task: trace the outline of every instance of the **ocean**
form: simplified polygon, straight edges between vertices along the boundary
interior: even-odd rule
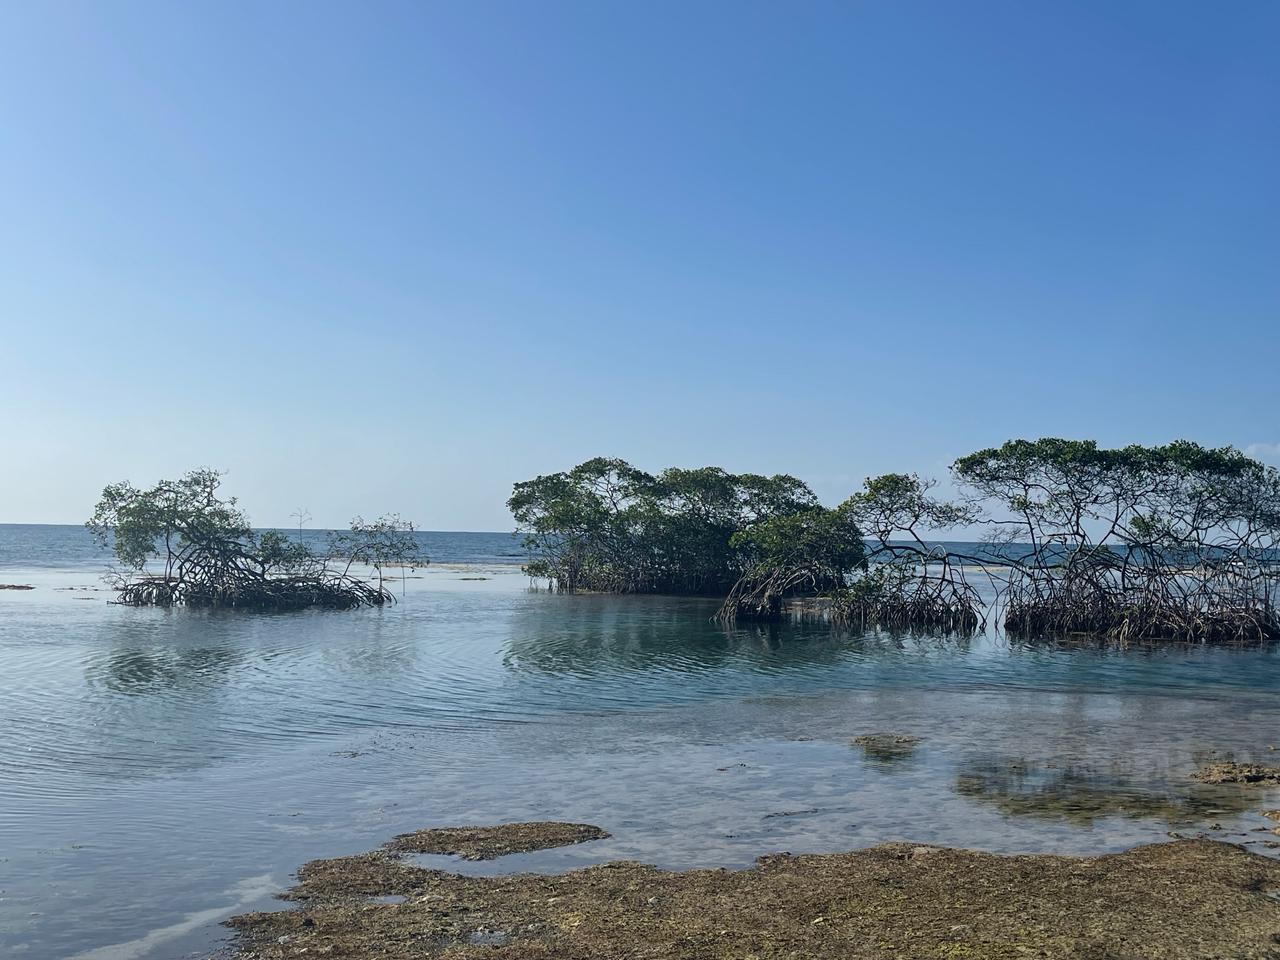
[[[109,559],[81,527],[0,525],[0,583],[33,587],[0,593],[0,955],[35,960],[163,960],[208,954],[228,937],[220,921],[245,910],[284,908],[273,897],[305,860],[366,851],[397,833],[427,826],[541,819],[595,822],[613,835],[607,840],[482,864],[450,863],[457,870],[562,869],[612,859],[637,859],[667,867],[742,866],[764,853],[845,850],[895,839],[1017,852],[1099,852],[1201,831],[1266,852],[1262,808],[1280,805],[1274,790],[1198,785],[1188,775],[1211,755],[1267,760],[1280,744],[1280,660],[1272,650],[1014,641],[992,628],[975,636],[835,631],[813,622],[724,629],[711,622],[714,600],[661,597],[564,596],[540,591],[519,570],[525,551],[511,534],[423,532],[420,539],[433,562],[397,583],[398,603],[379,609],[268,614],[117,607],[98,576]],[[893,758],[866,753],[850,741],[876,731],[918,736],[919,747]]]

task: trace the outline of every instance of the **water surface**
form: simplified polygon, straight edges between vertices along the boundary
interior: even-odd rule
[[[1223,836],[1265,851],[1260,810],[1280,799],[1261,790],[1198,786],[1187,779],[1195,765],[1214,753],[1267,760],[1280,739],[1280,661],[1269,651],[1174,647],[1121,650],[1012,643],[992,632],[975,638],[837,634],[814,624],[725,631],[711,623],[712,602],[646,597],[557,596],[535,591],[506,559],[507,535],[456,535],[444,562],[405,581],[403,602],[381,610],[256,615],[109,606],[95,579],[100,556],[69,551],[73,528],[0,528],[0,582],[32,583],[34,591],[0,593],[0,953],[27,958],[170,958],[209,948],[229,912],[265,904],[305,859],[367,850],[395,833],[430,825],[554,818],[595,822],[615,835],[609,840],[456,869],[559,869],[622,856],[674,867],[745,864],[765,852],[840,850],[897,839],[1017,851],[1099,852],[1181,833]],[[918,748],[882,757],[850,745],[851,737],[883,730],[920,737]]]

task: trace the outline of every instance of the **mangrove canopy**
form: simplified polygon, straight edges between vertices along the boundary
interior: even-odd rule
[[[1189,441],[1105,450],[1091,440],[1017,440],[960,458],[951,469],[958,499],[937,498],[934,482],[908,473],[869,478],[860,490],[832,509],[822,506],[809,488],[792,476],[734,475],[715,467],[648,474],[621,460],[600,458],[516,485],[509,504],[532,552],[527,571],[561,589],[723,596],[718,620],[776,619],[798,599],[838,624],[973,631],[993,616],[1006,630],[1026,636],[1095,635],[1121,640],[1266,641],[1280,638],[1280,472],[1230,447],[1211,449]],[[986,530],[983,544],[957,545]],[[973,581],[981,580],[990,590],[985,599]]]
[[[618,459],[595,458],[566,471],[516,484],[508,504],[532,556],[525,570],[533,577],[547,579],[557,590],[726,596],[751,560],[735,535],[759,523],[819,509],[817,498],[805,484],[791,476],[734,475],[714,466],[698,469],[670,468],[654,476]]]
[[[851,575],[867,568],[866,551],[853,513],[846,503],[834,509],[815,507],[787,515],[768,518],[734,534],[729,542],[740,554],[743,572],[730,590],[717,616],[722,623],[739,619],[770,620],[779,617],[788,598],[799,596],[843,595]]]
[[[370,524],[357,520],[350,530],[331,536],[328,554],[318,557],[307,545],[278,531],[255,531],[234,497],[220,496],[221,472],[199,468],[176,480],[164,480],[145,490],[124,482],[107,485],[87,527],[114,554],[119,565],[108,574],[121,603],[131,605],[218,607],[277,610],[317,607],[340,609],[384,604],[395,598],[384,586],[381,571],[388,565],[420,566],[428,562],[418,554],[411,526],[392,516]],[[351,573],[354,564],[369,564],[379,573],[377,583],[369,583]]]
[[[955,479],[992,512],[990,540],[1007,560],[1000,593],[1006,629],[1031,636],[1081,633],[1128,639],[1259,641],[1280,638],[1276,605],[1280,569],[1280,472],[1230,447],[1211,449],[1189,441],[1105,450],[1091,441],[1045,439],[1014,441],[961,458],[953,467]]]
[[[875,626],[893,629],[934,629],[969,632],[986,623],[986,610],[976,587],[970,581],[967,572],[972,559],[947,547],[939,539],[945,532],[977,522],[981,512],[972,505],[947,501],[932,495],[936,482],[911,474],[887,474],[865,480],[863,488],[842,504],[867,538],[867,564],[862,572],[830,595],[830,611],[833,622],[854,626]]]

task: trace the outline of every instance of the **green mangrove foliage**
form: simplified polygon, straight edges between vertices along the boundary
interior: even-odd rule
[[[867,538],[868,562],[862,574],[831,595],[831,617],[837,623],[898,629],[937,629],[961,632],[972,631],[986,622],[985,606],[975,586],[967,579],[966,564],[972,560],[939,544],[936,538],[947,531],[973,524],[981,517],[975,505],[944,501],[931,494],[937,483],[912,474],[887,474],[864,481],[863,489],[841,504]]]
[[[369,522],[358,516],[353,519],[347,531],[331,531],[328,538],[330,559],[345,561],[341,576],[347,577],[353,564],[362,564],[373,568],[378,578],[378,591],[384,591],[384,574],[388,567],[400,569],[403,586],[405,570],[427,565],[414,535],[415,527],[413,522],[402,520],[398,514],[390,514]]]
[[[563,590],[716,594],[726,597],[717,619],[776,619],[797,598],[837,623],[905,629],[974,630],[992,614],[1007,630],[1025,636],[1085,634],[1122,640],[1266,641],[1280,638],[1280,472],[1232,448],[1210,449],[1188,441],[1102,450],[1095,442],[1048,439],[1014,441],[958,459],[951,472],[963,498],[953,502],[934,496],[934,482],[909,474],[880,475],[834,509],[823,508],[805,485],[791,476],[732,475],[716,468],[645,473],[620,460],[594,459],[568,471],[517,484],[509,504],[534,554],[527,571]],[[992,531],[981,549],[961,550],[946,542],[981,526]],[[971,577],[985,578],[996,600],[985,603]]]
[[[296,609],[315,606],[339,609],[382,604],[395,599],[382,585],[381,568],[391,563],[417,565],[427,563],[418,554],[411,527],[393,516],[368,525],[358,520],[349,531],[332,536],[328,556],[318,557],[303,543],[275,531],[255,532],[235,499],[219,496],[222,474],[210,469],[193,470],[178,480],[163,480],[146,490],[125,482],[107,485],[87,526],[102,544],[111,548],[120,566],[108,574],[121,603],[131,605],[229,607],[263,610]],[[380,571],[376,587],[350,574],[352,563],[368,563]]]
[[[1280,638],[1276,601],[1280,575],[1280,472],[1230,447],[1211,449],[1184,440],[1164,445],[1101,449],[1093,441],[1015,440],[959,459],[953,473],[976,500],[1000,510],[991,539],[1007,559],[1001,596],[1005,628],[1029,635],[1080,633],[1127,639],[1258,641]]]
[[[596,458],[569,470],[517,484],[508,504],[531,552],[528,575],[549,580],[559,590],[716,595],[726,597],[716,617],[721,621],[777,619],[790,599],[823,598],[822,614],[839,621],[894,626],[970,628],[980,622],[982,607],[951,556],[928,545],[922,535],[968,518],[969,510],[929,496],[931,485],[914,476],[894,475],[867,482],[863,491],[834,509],[823,508],[808,486],[791,476],[734,475],[713,467],[692,470],[672,468],[653,476],[618,459]]]
[[[817,598],[823,602],[804,608],[841,625],[898,629],[938,629],[965,633],[985,622],[985,610],[975,587],[967,581],[962,558],[923,537],[974,520],[973,508],[945,502],[929,494],[935,484],[910,474],[890,474],[866,480],[862,489],[832,510],[819,508],[753,525],[733,538],[750,560],[716,617],[726,623],[741,619],[777,619],[790,598]]]
[[[555,589],[723,596],[732,588],[750,562],[734,535],[762,522],[818,509],[817,499],[807,486],[792,476],[733,475],[719,468],[669,469],[653,476],[619,459],[595,458],[566,471],[516,484],[508,505],[533,556],[526,568],[530,576],[551,581]]]
[[[867,566],[864,544],[852,510],[843,504],[833,510],[816,507],[759,521],[736,533],[730,539],[730,546],[738,551],[743,572],[733,585],[716,618],[723,623],[739,619],[770,620],[782,615],[785,600],[794,596],[845,595],[849,577]]]

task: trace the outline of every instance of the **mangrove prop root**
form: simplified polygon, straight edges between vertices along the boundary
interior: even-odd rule
[[[395,601],[394,595],[387,590],[352,577],[335,575],[284,575],[280,576],[229,576],[199,580],[169,577],[142,577],[117,584],[117,603],[134,606],[156,606],[225,607],[255,610],[293,610],[314,607],[342,610],[365,606],[376,606]]]

